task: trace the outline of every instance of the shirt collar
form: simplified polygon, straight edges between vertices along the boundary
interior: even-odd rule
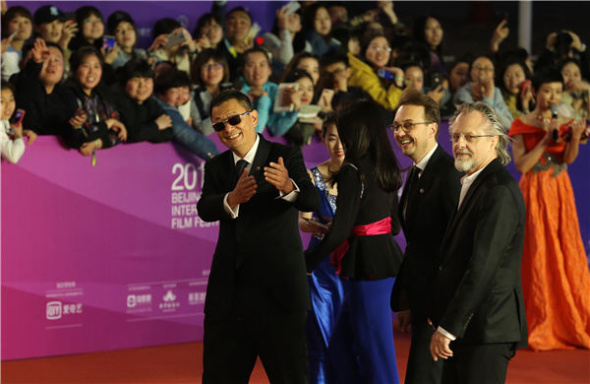
[[[254,144],[248,153],[244,156],[243,160],[247,160],[250,165],[253,164],[255,157],[260,141],[260,137],[261,136],[257,135],[256,140]],[[232,152],[234,161],[234,165],[235,164],[241,159],[236,153]]]
[[[420,172],[424,170],[426,167],[429,161],[438,147],[438,143],[435,143],[435,145],[423,158],[419,163],[413,165],[415,165],[418,169],[419,167]]]

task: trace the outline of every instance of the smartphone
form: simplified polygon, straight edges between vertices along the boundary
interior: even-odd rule
[[[289,16],[291,15],[299,9],[301,8],[301,4],[297,1],[291,1],[286,5],[285,4],[284,9],[286,9],[286,15]]]
[[[10,120],[10,124],[13,125],[17,125],[22,124],[25,114],[25,110],[23,109],[17,109],[13,115]]]
[[[248,32],[246,40],[249,41],[253,41],[259,32],[261,28],[259,24],[255,22],[250,28]]]
[[[111,52],[115,45],[115,37],[110,35],[104,35],[103,38],[103,46],[102,46],[106,53],[107,52]]]
[[[393,73],[383,68],[379,68],[377,71],[378,76],[384,79],[391,80],[393,80],[395,77]]]
[[[442,83],[443,79],[443,77],[440,73],[436,72],[432,72],[430,76],[430,88],[433,90],[437,89]]]
[[[182,30],[181,30],[170,33],[168,36],[168,40],[167,43],[162,47],[165,49],[169,49],[178,45],[181,44],[186,41],[186,38]]]
[[[523,82],[521,90],[522,93],[525,93],[527,89],[531,83],[531,80],[525,80],[527,81]]]

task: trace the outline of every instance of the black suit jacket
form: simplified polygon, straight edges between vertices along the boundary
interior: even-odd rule
[[[433,322],[458,337],[458,342],[473,344],[518,342],[520,346],[526,346],[526,321],[521,283],[521,267],[525,222],[525,209],[523,199],[517,183],[499,160],[495,159],[480,173],[469,189],[459,209],[451,220],[441,247],[441,261],[433,287],[434,300],[430,316]]]
[[[439,145],[428,162],[422,173],[416,188],[412,196],[408,196],[408,183],[407,181],[402,194],[399,209],[399,215],[406,242],[406,247],[403,263],[392,292],[391,303],[393,311],[412,309],[413,315],[423,318],[429,306],[428,302],[432,293],[432,286],[439,261],[439,251],[449,220],[456,210],[461,186],[460,182],[461,174],[454,168],[454,159]],[[403,215],[403,206],[407,203],[406,216]]]
[[[240,205],[238,218],[234,219],[224,210],[223,197],[234,188],[237,175],[231,151],[226,151],[206,163],[205,168],[205,179],[201,198],[197,205],[200,217],[205,221],[220,221],[219,236],[210,272],[205,307],[205,314],[227,315],[232,309],[236,286],[236,277],[239,270],[248,275],[248,281],[260,285],[288,310],[303,310],[309,307],[309,299],[302,245],[298,225],[298,211],[312,211],[319,209],[320,198],[307,173],[300,149],[269,142],[260,136],[260,143],[249,174],[255,175],[258,186],[256,194],[246,203]],[[278,162],[278,157],[283,157],[290,178],[294,180],[300,190],[295,202],[291,203],[279,198],[279,191],[264,179],[263,168],[270,162]]]

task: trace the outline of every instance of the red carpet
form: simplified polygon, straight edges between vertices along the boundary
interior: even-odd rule
[[[62,384],[107,383],[144,384],[201,383],[202,359],[202,343],[188,343],[156,347],[38,359],[3,362],[1,368],[1,383],[6,384],[20,383],[33,384],[57,383]],[[509,367],[507,383],[512,384],[590,384],[590,351],[578,350],[543,352],[534,352],[527,350],[520,350],[511,362]],[[409,346],[409,337],[396,331],[396,347],[400,377],[404,378]],[[265,384],[269,382],[259,361],[249,382],[253,384]]]

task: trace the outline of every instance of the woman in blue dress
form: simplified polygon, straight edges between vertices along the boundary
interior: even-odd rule
[[[330,264],[330,260],[326,257],[308,277],[312,306],[306,329],[308,346],[310,369],[310,384],[321,384],[330,383],[329,376],[329,352],[330,340],[336,323],[337,317],[341,311],[344,294],[343,283],[337,274],[335,267]],[[312,235],[309,247],[315,247],[324,236],[330,225],[336,210],[337,189],[335,185],[330,186],[328,181],[332,178],[332,175],[339,171],[344,159],[344,150],[340,141],[334,118],[329,116],[322,125],[322,142],[330,154],[330,158],[322,163],[308,170],[314,184],[320,193],[321,203],[320,211],[301,213],[299,223],[300,229]]]

